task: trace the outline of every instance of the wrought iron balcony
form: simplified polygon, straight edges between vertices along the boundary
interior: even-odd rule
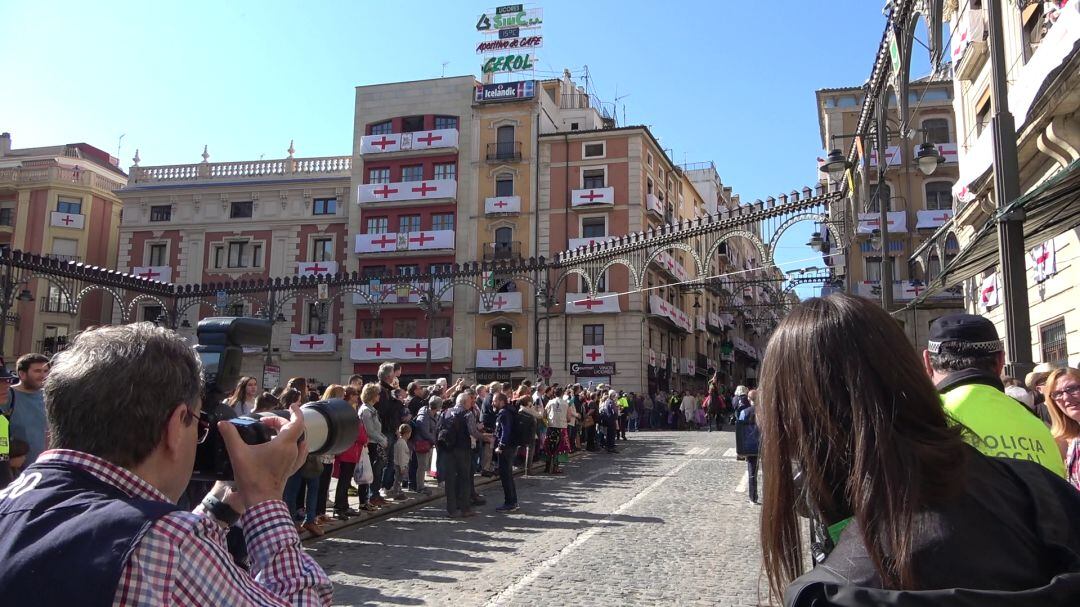
[[[516,162],[522,160],[522,142],[514,141],[512,142],[500,142],[487,144],[487,151],[486,158],[488,162]]]
[[[64,350],[68,347],[68,340],[67,336],[59,336],[55,337],[47,337],[36,342],[37,346],[36,351],[45,355],[50,356]]]
[[[497,242],[484,244],[483,257],[483,261],[506,260],[521,259],[521,245],[520,241],[513,241],[511,242]]]

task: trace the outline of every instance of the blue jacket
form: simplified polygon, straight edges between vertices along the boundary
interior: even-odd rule
[[[515,419],[518,409],[516,405],[512,404],[508,404],[499,410],[496,419],[495,425],[497,446],[506,448],[512,446],[512,436]]]

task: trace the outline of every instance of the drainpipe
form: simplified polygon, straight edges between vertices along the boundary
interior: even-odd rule
[[[564,132],[564,184],[565,188],[564,211],[564,248],[568,248],[570,208],[570,202],[572,194],[569,179],[569,146],[568,133]],[[564,369],[569,373],[568,356],[568,314],[563,313],[564,337],[564,350],[563,355],[564,365]]]
[[[533,226],[533,240],[532,249],[533,257],[539,257],[539,174],[540,170],[539,153],[540,118],[540,104],[538,100],[535,128],[533,135],[534,144],[533,167],[533,193],[532,204],[534,217]],[[532,312],[533,318],[534,333],[532,338],[534,343],[534,348],[535,373],[539,374],[540,363],[539,352],[539,335],[538,331],[539,319],[539,300],[537,288],[540,283],[540,271],[535,271],[534,276],[534,303]]]

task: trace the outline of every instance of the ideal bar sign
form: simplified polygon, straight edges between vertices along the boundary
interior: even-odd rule
[[[525,81],[483,85],[476,86],[476,95],[475,100],[479,103],[522,100],[535,98],[535,81],[529,80]]]

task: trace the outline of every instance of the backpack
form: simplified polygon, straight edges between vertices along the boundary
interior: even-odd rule
[[[439,448],[445,450],[452,450],[461,446],[469,447],[468,434],[464,413],[454,413],[450,411],[445,411],[440,416],[436,424],[436,443]]]
[[[515,414],[513,427],[511,433],[511,442],[512,446],[517,446],[530,445],[535,434],[536,430],[536,418],[532,415],[520,409]]]

